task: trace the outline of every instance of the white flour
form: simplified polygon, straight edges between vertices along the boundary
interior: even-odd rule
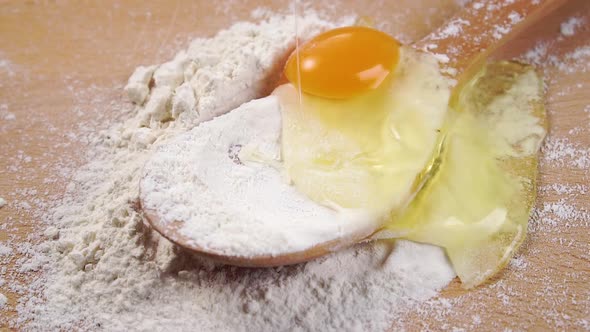
[[[153,212],[162,223],[169,224],[174,221],[184,222],[179,231],[189,243],[201,249],[231,256],[242,256],[275,255],[305,250],[315,245],[354,235],[358,238],[369,236],[378,225],[380,219],[374,216],[368,211],[345,209],[330,209],[319,205],[285,182],[280,159],[281,113],[278,97],[273,95],[246,103],[227,114],[202,124],[159,147],[144,167],[140,184],[140,195],[142,207]]]
[[[590,181],[588,148],[574,143],[590,133],[590,106],[577,96],[589,87],[588,75],[567,76],[590,70],[587,17],[583,27],[576,27],[572,37],[561,34],[559,25],[554,27],[555,34],[535,47],[525,58],[551,73],[547,82],[551,132],[543,151],[540,199],[529,228],[529,236],[519,255],[514,258],[498,280],[458,296],[456,290],[422,303],[406,317],[398,313],[431,296],[450,279],[451,272],[441,265],[443,258],[438,250],[409,243],[401,241],[393,256],[388,256],[387,244],[355,248],[312,263],[279,269],[249,270],[215,266],[195,259],[175,250],[170,244],[144,228],[127,200],[137,198],[138,170],[151,149],[143,150],[141,133],[150,133],[162,140],[185,130],[179,119],[163,123],[154,120],[148,128],[138,129],[136,120],[109,129],[98,138],[94,137],[95,125],[65,133],[69,141],[90,142],[92,147],[87,156],[91,163],[76,173],[65,201],[56,196],[43,197],[43,188],[18,186],[1,193],[8,203],[0,213],[9,213],[0,223],[0,228],[9,234],[0,253],[0,286],[10,299],[0,311],[0,326],[7,321],[6,311],[17,309],[20,323],[31,320],[28,330],[74,329],[103,330],[186,330],[229,329],[239,324],[241,330],[279,329],[283,326],[301,330],[324,325],[326,329],[361,330],[360,325],[382,331],[395,321],[393,330],[513,330],[590,330],[590,296],[585,292],[590,276],[578,254],[588,252],[587,237],[590,221],[586,205]],[[122,120],[146,113],[143,107],[132,112],[120,107],[109,98],[110,87],[94,86],[88,89],[72,83],[75,100],[90,113],[113,108],[120,111]],[[45,219],[53,225],[43,235],[51,242],[35,247],[28,242],[36,238],[18,238],[16,226],[28,217],[44,219],[42,212],[58,198],[62,206]],[[35,171],[25,151],[6,156],[8,160],[0,175],[32,183]],[[73,165],[69,153],[55,165],[42,165],[55,172],[39,181],[52,186],[71,178],[70,170]],[[14,130],[14,123],[23,117],[14,104],[0,104],[0,132]],[[6,59],[0,57],[0,71],[11,77],[30,76],[29,72]],[[51,119],[42,114],[27,113],[33,127],[53,132],[57,130]],[[25,131],[19,138],[2,144],[24,146],[33,139]],[[580,42],[562,55],[562,39]],[[578,105],[565,115],[562,107],[577,101]],[[46,153],[57,154],[63,146],[49,146]],[[0,87],[11,87],[11,80],[0,82]],[[288,23],[275,29],[286,32]],[[99,246],[90,260],[92,249],[93,244]],[[569,117],[576,119],[574,124],[563,121]],[[75,266],[84,262],[84,273]],[[15,301],[14,293],[21,296],[20,302]],[[42,267],[44,275],[34,273]]]
[[[576,17],[571,17],[560,25],[560,31],[563,36],[570,37],[574,35],[576,31],[576,30],[584,24],[584,20],[580,18]]]
[[[400,313],[433,296],[453,278],[454,274],[441,249],[403,241],[358,246],[306,264],[272,269],[242,269],[205,262],[179,250],[146,226],[136,208],[140,170],[153,149],[151,144],[165,142],[202,121],[226,112],[240,104],[265,93],[265,84],[278,59],[284,56],[293,45],[293,17],[272,16],[261,24],[240,23],[210,39],[198,39],[171,61],[160,66],[140,68],[132,77],[126,90],[132,100],[138,104],[135,116],[90,138],[89,163],[76,172],[67,188],[66,197],[48,218],[54,226],[45,231],[46,242],[41,243],[36,249],[21,247],[19,253],[33,258],[20,262],[20,271],[34,271],[42,267],[46,275],[29,286],[40,295],[30,297],[18,305],[19,317],[17,323],[29,330],[71,329],[120,331],[135,330],[263,331],[356,330],[386,330]],[[335,25],[309,13],[298,21],[303,39]],[[340,24],[350,23],[350,19],[344,19]]]

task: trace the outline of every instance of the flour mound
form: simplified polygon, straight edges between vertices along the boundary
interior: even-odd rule
[[[170,61],[160,65],[140,67],[131,77],[126,90],[135,107],[127,119],[90,138],[89,163],[74,173],[65,198],[48,216],[53,227],[46,233],[47,241],[38,246],[34,264],[43,267],[43,275],[29,287],[40,292],[18,306],[18,324],[25,330],[98,330],[117,331],[140,330],[258,331],[305,330],[386,330],[398,314],[416,303],[434,295],[455,276],[441,249],[402,241],[392,244],[383,242],[358,246],[306,264],[272,269],[240,269],[202,261],[180,250],[146,226],[137,205],[141,169],[157,146],[165,143],[199,124],[265,94],[269,78],[294,44],[294,20],[292,16],[271,15],[260,23],[241,22],[211,38],[194,40],[188,49],[180,52]],[[335,23],[327,21],[311,11],[306,11],[306,16],[299,18],[300,36],[305,39],[323,30],[353,23],[349,17]]]

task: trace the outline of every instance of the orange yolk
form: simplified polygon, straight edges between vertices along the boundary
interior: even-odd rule
[[[349,98],[377,88],[386,80],[394,69],[399,59],[399,42],[387,34],[371,28],[359,26],[353,26],[335,29],[322,33],[303,45],[299,49],[299,59],[297,59],[297,51],[293,52],[286,63],[285,74],[288,80],[296,86],[300,85],[303,92],[324,98],[341,99]]]

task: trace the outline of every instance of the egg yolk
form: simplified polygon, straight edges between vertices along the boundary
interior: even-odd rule
[[[319,35],[300,47],[297,56],[297,50],[290,56],[286,64],[285,73],[288,80],[296,86],[300,86],[303,92],[323,98],[340,99],[349,98],[377,88],[388,78],[399,60],[400,43],[387,34],[371,28],[359,26],[350,26],[331,30]]]

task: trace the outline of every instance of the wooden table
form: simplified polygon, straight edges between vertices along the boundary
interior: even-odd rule
[[[117,116],[110,102],[121,102],[123,98],[122,86],[136,65],[163,62],[197,36],[208,36],[237,20],[248,19],[249,10],[260,5],[276,9],[287,8],[288,1],[206,1],[109,1],[53,1],[41,3],[30,1],[0,1],[0,196],[8,200],[8,205],[0,210],[0,222],[9,228],[0,229],[0,242],[25,243],[35,229],[43,229],[42,214],[47,199],[55,199],[63,192],[66,179],[59,176],[59,168],[79,165],[78,155],[84,144],[71,138],[78,124],[104,120]],[[397,322],[393,322],[394,330],[405,327],[409,330],[430,328],[434,330],[458,328],[488,330],[575,330],[590,329],[590,224],[588,220],[568,220],[568,215],[549,227],[534,226],[516,261],[492,282],[473,291],[463,291],[456,280],[436,298]],[[351,12],[372,17],[381,28],[408,42],[418,39],[450,17],[458,8],[456,1],[418,0],[368,2],[342,1],[330,9],[336,15]],[[590,145],[589,113],[582,110],[590,104],[590,73],[579,71],[570,73],[553,65],[543,67],[548,81],[548,103],[553,137],[568,137],[572,144]],[[556,41],[548,51],[550,55],[563,55],[581,45],[590,45],[590,0],[572,0],[568,5],[504,48],[500,57],[512,57],[521,54],[540,40],[553,40],[559,36],[559,24],[572,15],[585,16],[586,23],[575,36]],[[0,287],[0,292],[9,296],[9,305],[0,311],[0,327],[7,328],[7,319],[16,315],[15,306],[20,295],[8,288],[9,283],[25,285],[35,278],[35,273],[16,273],[14,262],[24,254],[15,250],[11,256],[0,257],[0,264],[8,267],[3,276],[7,283]],[[541,171],[541,186],[555,183],[590,185],[590,174],[587,164],[580,167],[545,162]],[[538,206],[567,198],[553,190],[543,190],[540,194]],[[590,201],[582,194],[567,197],[568,201],[579,210],[590,209]],[[101,102],[105,102],[103,108],[87,107]]]

